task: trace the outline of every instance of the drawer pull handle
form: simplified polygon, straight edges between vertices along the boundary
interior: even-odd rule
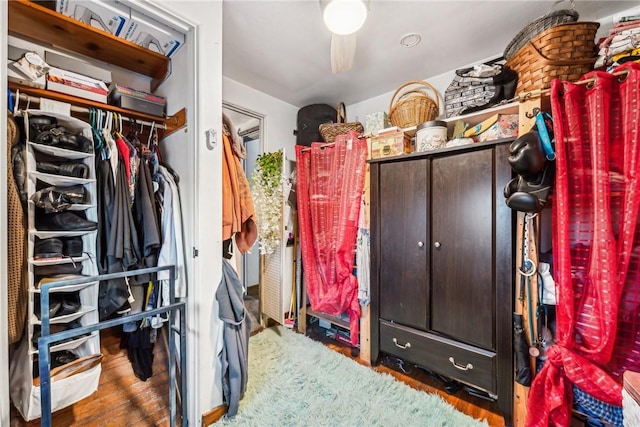
[[[404,345],[402,345],[398,344],[398,342],[396,338],[393,338],[393,343],[398,347],[402,349],[406,349],[411,347],[411,343],[409,342],[408,342]]]
[[[453,357],[449,357],[448,361],[449,360],[455,368],[465,371],[473,369],[473,365],[470,363],[469,362],[466,366],[464,365],[458,364]]]

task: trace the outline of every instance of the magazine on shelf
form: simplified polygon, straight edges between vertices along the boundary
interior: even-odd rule
[[[47,89],[53,91],[64,93],[75,96],[103,103],[107,103],[107,97],[109,92],[106,84],[102,81],[95,79],[76,73],[52,67],[47,76]]]

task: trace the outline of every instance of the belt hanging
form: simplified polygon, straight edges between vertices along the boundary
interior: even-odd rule
[[[535,332],[533,320],[534,313],[533,309],[531,277],[536,273],[537,267],[534,261],[530,259],[529,255],[530,247],[530,233],[531,223],[537,214],[526,213],[524,218],[523,231],[523,245],[522,249],[523,253],[522,259],[523,261],[519,271],[526,281],[526,290],[521,286],[520,295],[522,298],[522,303],[527,305],[527,309],[529,340],[529,354],[534,357],[538,357],[540,352],[537,346],[538,342]],[[526,294],[526,302],[523,294]]]

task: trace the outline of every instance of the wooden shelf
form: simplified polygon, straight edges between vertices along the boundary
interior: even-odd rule
[[[306,308],[306,314],[326,321],[339,326],[343,328],[349,330],[350,328],[349,320],[345,320],[337,316],[332,315],[316,311],[310,308]]]
[[[178,130],[186,125],[186,110],[182,109],[172,116],[166,117],[155,116],[102,103],[57,92],[22,85],[12,82],[8,82],[9,89],[21,91],[20,93],[39,98],[47,98],[62,102],[69,103],[76,107],[87,108],[93,108],[105,111],[115,112],[125,117],[152,122],[165,125],[165,130],[160,132],[161,137],[165,137]]]
[[[8,21],[9,33],[31,39],[43,44],[62,48],[153,78],[152,88],[156,88],[167,75],[170,67],[170,58],[99,29],[93,27],[27,0],[12,0],[8,2],[9,17]]]

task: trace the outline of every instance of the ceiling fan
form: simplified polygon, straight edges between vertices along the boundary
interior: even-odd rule
[[[356,33],[363,25],[367,15],[368,10],[369,0],[320,0],[321,7],[325,24],[332,33],[331,46],[331,67],[334,74],[348,70],[352,68],[356,50]]]

